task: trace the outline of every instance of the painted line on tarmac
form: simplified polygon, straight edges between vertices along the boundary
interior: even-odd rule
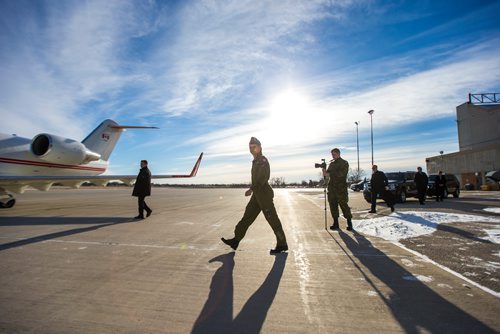
[[[136,247],[148,248],[167,249],[194,250],[203,251],[213,251],[218,248],[201,248],[194,246],[185,244],[173,246],[164,245],[144,244],[121,243],[115,242],[109,242],[87,241],[70,240],[54,239],[49,240],[40,240],[40,243],[64,243],[75,244],[90,245],[113,246]],[[31,239],[33,238],[14,238],[15,241],[22,241]],[[11,239],[13,238],[0,237],[0,239]]]
[[[438,263],[426,256],[420,253],[410,249],[406,247],[402,244],[397,242],[391,242],[395,245],[424,260],[453,275],[480,289],[494,296],[495,297],[500,298],[500,293],[481,285],[481,284],[477,283],[445,266]]]
[[[81,241],[71,241],[55,239],[53,240],[48,240],[43,242],[67,243],[84,244],[88,244],[108,246],[115,246],[134,247],[145,248],[168,249],[189,250],[208,251],[212,251],[217,249],[215,248],[199,248],[195,246],[182,244],[184,245],[169,246],[167,245],[141,244],[118,243],[112,242],[103,242]]]

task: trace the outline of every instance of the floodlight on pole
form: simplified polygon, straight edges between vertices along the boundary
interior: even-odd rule
[[[370,114],[371,122],[371,158],[372,166],[374,165],[374,161],[373,146],[373,118],[372,116],[374,112],[374,110],[369,110],[368,113]]]

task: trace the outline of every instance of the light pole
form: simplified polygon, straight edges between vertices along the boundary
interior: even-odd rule
[[[372,166],[374,165],[374,161],[373,146],[373,120],[372,116],[374,112],[374,110],[369,110],[368,113],[370,114],[371,122],[371,156]]]
[[[360,176],[360,172],[359,157],[359,134],[358,130],[359,122],[356,121],[355,123],[356,125],[357,143],[357,167],[358,181]]]

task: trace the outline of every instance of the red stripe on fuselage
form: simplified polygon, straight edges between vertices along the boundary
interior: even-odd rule
[[[102,172],[106,171],[106,168],[90,167],[78,165],[70,165],[50,163],[43,162],[37,161],[25,160],[15,159],[0,157],[0,162],[12,164],[28,165],[35,166],[52,168],[71,169],[91,171]]]

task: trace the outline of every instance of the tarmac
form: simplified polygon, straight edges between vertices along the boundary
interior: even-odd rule
[[[78,189],[55,189],[48,192],[28,191],[18,197],[15,208],[0,210],[0,333],[340,333],[500,333],[500,299],[418,254],[381,239],[347,231],[331,232],[325,228],[325,215],[321,190],[314,192],[276,189],[275,204],[287,237],[290,251],[274,256],[268,253],[275,245],[274,234],[262,215],[258,217],[235,252],[221,242],[220,237],[231,237],[248,201],[243,189],[199,189],[153,188],[153,196],[145,200],[154,212],[148,219],[136,221],[132,219],[137,213],[136,199],[130,196],[131,188],[88,188]],[[360,193],[350,193],[350,204],[355,212],[365,212],[369,207]]]

